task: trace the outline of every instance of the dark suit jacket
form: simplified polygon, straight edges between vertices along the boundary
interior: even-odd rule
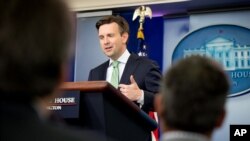
[[[0,140],[3,141],[99,141],[104,139],[102,135],[100,138],[99,134],[94,133],[90,131],[84,130],[68,129],[70,128],[65,126],[67,125],[57,124],[45,120],[41,120],[36,112],[33,107],[27,104],[13,103],[8,103],[0,101],[0,114],[1,112],[0,119],[1,124],[0,129]]]
[[[127,62],[122,75],[121,79],[119,83],[122,84],[130,84],[130,75],[133,75],[135,80],[137,83],[140,89],[144,90],[144,104],[141,108],[146,112],[155,110],[153,108],[154,95],[159,92],[161,73],[159,69],[159,67],[155,62],[151,60],[146,57],[140,57],[134,54],[131,54]],[[107,69],[109,65],[109,61],[107,61],[102,64],[91,70],[89,74],[89,81],[100,80],[106,80],[106,77]]]

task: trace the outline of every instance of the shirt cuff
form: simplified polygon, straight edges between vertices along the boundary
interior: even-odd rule
[[[141,97],[136,101],[139,103],[140,109],[143,105],[144,103],[144,92],[145,91],[141,90],[141,95],[142,93]]]

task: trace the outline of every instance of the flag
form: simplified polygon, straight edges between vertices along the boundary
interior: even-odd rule
[[[138,45],[138,55],[141,56],[146,56],[148,55],[147,51],[147,47],[145,43],[144,32],[143,34],[143,29],[139,28],[137,33]],[[159,139],[159,128],[155,129],[155,130],[151,132],[152,141],[158,141]],[[158,116],[156,112],[150,111],[149,114],[149,116],[153,119],[158,123]]]
[[[146,45],[144,41],[144,36],[143,29],[138,29],[137,35],[138,43],[138,55],[141,56],[147,56],[147,49]]]

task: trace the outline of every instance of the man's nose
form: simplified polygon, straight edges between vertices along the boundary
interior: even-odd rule
[[[109,38],[107,37],[105,37],[104,40],[104,44],[109,44],[110,42]]]

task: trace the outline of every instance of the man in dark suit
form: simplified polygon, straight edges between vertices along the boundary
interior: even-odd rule
[[[224,119],[225,113],[225,104],[227,96],[229,89],[229,83],[226,75],[222,68],[218,63],[213,60],[200,56],[191,56],[179,61],[175,64],[166,72],[162,85],[162,91],[157,97],[155,101],[155,106],[160,118],[161,127],[163,134],[161,137],[161,141],[207,141],[211,140],[212,134],[214,130],[222,125]]]
[[[70,51],[69,47],[72,33],[70,13],[66,5],[61,0],[0,0],[0,114],[0,141],[14,141],[18,140],[23,141],[84,141],[99,141],[104,139],[97,134],[87,130],[83,131],[75,130],[61,124],[57,124],[49,120],[51,114],[46,108],[50,99],[59,95],[58,89],[59,85],[64,81],[65,74]]]
[[[106,16],[98,21],[96,25],[100,42],[101,48],[105,55],[109,57],[109,60],[91,70],[89,76],[89,80],[106,80],[111,83],[114,87],[119,88],[122,94],[132,101],[136,103],[146,112],[153,111],[153,102],[155,94],[159,92],[159,83],[161,78],[161,74],[158,65],[153,61],[145,57],[140,57],[135,54],[130,54],[127,49],[127,43],[129,35],[129,27],[127,21],[123,18],[119,16]],[[113,76],[116,71],[116,75],[115,82]],[[120,65],[116,66],[112,65],[116,63]],[[118,68],[117,70],[114,68]]]

